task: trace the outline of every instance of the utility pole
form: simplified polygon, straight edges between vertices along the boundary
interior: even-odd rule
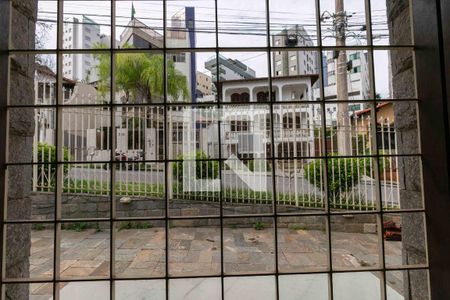
[[[337,122],[338,126],[337,131],[337,143],[338,153],[341,155],[351,155],[351,135],[350,120],[348,112],[348,103],[337,103]],[[345,50],[338,50],[338,55],[336,65],[336,76],[337,98],[338,101],[343,101],[348,100],[347,62],[347,56]],[[346,40],[347,15],[344,9],[344,0],[335,0],[335,16],[336,46],[341,47],[345,46]]]

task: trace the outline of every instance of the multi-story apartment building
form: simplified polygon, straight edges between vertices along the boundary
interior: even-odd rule
[[[256,74],[254,70],[242,62],[237,59],[226,58],[225,56],[219,54],[219,70],[220,76],[219,81],[235,80],[242,79],[248,79],[255,78]],[[212,78],[213,82],[217,82],[217,60],[215,55],[205,62],[205,68],[212,73]]]
[[[319,74],[319,60],[313,51],[283,51],[283,49],[277,49],[273,54],[273,65],[272,71],[274,77],[283,76],[290,76],[306,74]],[[360,100],[369,98],[369,77],[367,55],[364,51],[358,50],[347,51],[348,71],[348,100]],[[313,46],[314,44],[308,33],[303,26],[296,25],[296,26],[284,30],[272,37],[274,47],[284,47]],[[330,100],[336,100],[336,64],[335,53],[332,52],[322,53],[322,65],[324,92],[325,99]],[[315,100],[320,98],[320,87],[317,85],[313,87]],[[350,111],[356,111],[364,108],[360,104],[352,104],[349,108]],[[331,111],[336,112],[336,109],[331,108]]]
[[[197,87],[197,94],[203,96],[208,96],[212,94],[212,77],[202,72],[198,71],[197,71],[196,75]]]
[[[309,74],[318,74],[318,61],[316,53],[312,51],[283,51],[281,49],[278,51],[274,51],[272,60],[273,66],[273,76],[291,76]],[[305,47],[314,45],[311,38],[303,26],[298,25],[284,30],[272,37],[274,47],[298,47],[300,46]]]
[[[348,86],[349,100],[355,100],[368,99],[370,91],[367,53],[360,50],[355,50],[351,51],[347,51],[348,71]],[[336,60],[331,52],[327,54],[328,84],[325,88],[325,98],[328,100],[336,100]]]
[[[92,49],[97,45],[104,44],[109,46],[110,42],[110,37],[100,34],[100,25],[91,19],[83,15],[81,19],[74,17],[66,19],[64,21],[63,48],[68,49]],[[83,53],[79,54],[63,54],[63,76],[73,80],[79,81],[94,82],[98,80],[98,75],[95,66],[97,65],[98,61],[93,54]]]
[[[346,51],[347,57],[347,69],[348,97],[349,98],[344,100],[360,100],[369,99],[370,95],[370,84],[367,54],[367,52],[359,50]],[[336,65],[337,61],[333,52],[329,52],[326,56],[327,70],[328,71],[327,76],[328,84],[324,86],[324,95],[326,100],[337,100],[336,73]],[[350,113],[360,110],[364,108],[361,103],[349,104],[349,109]],[[320,97],[320,91],[315,88],[314,93],[316,99]]]
[[[119,47],[123,48],[126,45],[137,48],[143,48],[147,49],[158,48],[162,48],[163,44],[163,35],[151,28],[150,28],[142,22],[136,18],[132,18],[120,36]]]

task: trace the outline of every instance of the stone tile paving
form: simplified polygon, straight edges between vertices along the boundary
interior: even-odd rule
[[[186,275],[220,275],[220,229],[216,227],[176,227],[169,229],[169,274],[173,276]],[[165,275],[165,229],[157,227],[145,229],[126,229],[118,231],[115,238],[115,261],[116,277],[156,277]],[[60,272],[62,278],[93,277],[109,277],[110,231],[104,230],[88,229],[80,232],[68,230],[61,230],[61,255]],[[275,252],[274,233],[272,229],[256,230],[252,228],[224,228],[224,270],[226,274],[267,273],[275,271]],[[278,228],[278,243],[279,267],[281,272],[309,271],[326,270],[328,262],[328,244],[326,232],[317,230],[296,230],[285,228]],[[378,266],[378,235],[337,232],[333,232],[332,244],[333,248],[332,257],[334,269],[344,269]],[[53,232],[50,230],[32,231],[32,243],[30,268],[31,276],[35,278],[52,278],[53,260]],[[391,264],[401,264],[401,242],[385,242],[386,259]],[[52,284],[31,284],[31,300],[49,299],[52,289]]]

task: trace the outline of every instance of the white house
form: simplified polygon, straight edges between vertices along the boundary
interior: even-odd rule
[[[271,112],[268,105],[260,104],[269,102],[268,78],[223,81],[220,86],[223,102],[232,104],[224,108],[222,120],[224,125],[222,141],[224,155],[235,155],[239,157],[254,158],[262,158],[270,156],[272,140],[271,131]],[[295,76],[276,77],[272,79],[272,100],[281,103],[273,106],[273,139],[275,143],[275,153],[276,157],[289,156],[303,157],[314,153],[314,137],[313,120],[315,112],[311,103],[313,99],[312,87],[319,75],[297,75]],[[282,104],[288,100],[290,104]],[[242,105],[243,101],[249,105]],[[241,103],[238,105],[231,105],[234,103]]]

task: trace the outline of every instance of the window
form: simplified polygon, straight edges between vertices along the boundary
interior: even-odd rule
[[[172,58],[173,62],[182,63],[186,62],[186,57],[185,53],[175,53],[177,54],[173,54]]]
[[[239,103],[244,102],[248,102],[250,101],[250,97],[249,93],[245,92],[241,93],[233,93],[230,98],[231,98],[231,102]]]
[[[353,60],[360,59],[360,52],[357,52],[349,55],[349,60]]]
[[[351,73],[360,73],[361,71],[361,66],[357,66],[357,67],[352,68]]]
[[[249,130],[249,126],[248,121],[240,121],[232,120],[231,123],[231,131],[234,132],[245,132]]]
[[[107,299],[140,298],[174,299],[189,294],[194,299],[296,299],[306,297],[317,299],[350,299],[363,294],[372,299],[422,299],[427,295],[429,271],[435,271],[434,249],[426,245],[447,248],[448,227],[436,228],[436,236],[425,227],[445,223],[447,160],[444,135],[443,88],[436,83],[448,67],[440,55],[426,55],[431,64],[422,63],[420,53],[445,48],[416,46],[404,35],[409,19],[419,22],[429,21],[429,14],[407,16],[418,7],[406,7],[408,1],[383,3],[374,0],[344,1],[345,44],[336,42],[336,1],[234,1],[228,0],[180,1],[59,1],[37,1],[37,12],[31,8],[15,13],[30,14],[13,22],[2,13],[19,7],[0,4],[0,26],[10,32],[10,46],[0,40],[0,65],[7,67],[0,75],[0,104],[7,118],[1,118],[0,190],[2,194],[1,295],[9,299],[65,299],[70,297]],[[62,43],[60,27],[77,17],[83,40],[70,50]],[[39,22],[49,22],[50,34],[26,46],[20,28],[32,29],[36,15]],[[347,60],[361,60],[349,70],[354,76],[336,76],[333,55],[345,52]],[[282,46],[293,35],[304,46],[276,51],[272,45]],[[105,48],[93,49],[98,31],[114,42]],[[446,282],[447,274],[442,270],[430,277]],[[430,137],[436,138],[435,149],[426,142],[419,148],[419,140],[429,141]],[[212,75],[213,82],[202,76],[197,77],[197,71]],[[424,28],[413,28],[419,42]],[[439,219],[434,216],[439,203],[443,208]],[[431,97],[422,94],[429,84]],[[432,122],[418,125],[419,117]],[[73,58],[73,66],[60,58]],[[360,76],[363,85],[351,81]],[[438,181],[440,194],[432,186]],[[439,156],[439,165],[431,155]]]

